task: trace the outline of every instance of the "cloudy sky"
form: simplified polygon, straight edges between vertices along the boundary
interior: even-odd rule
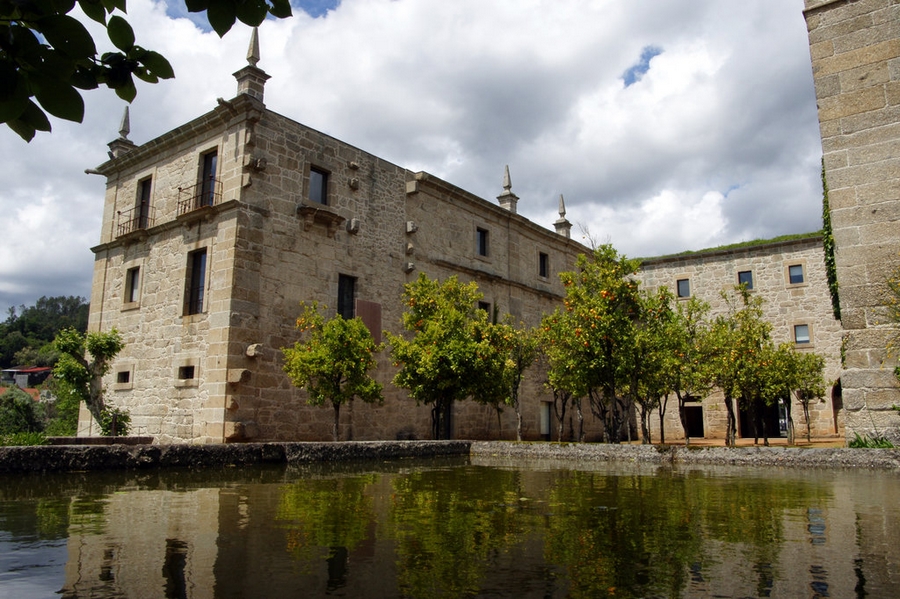
[[[595,242],[610,242],[629,256],[649,256],[818,229],[821,225],[820,143],[802,0],[294,0],[294,17],[261,25],[261,67],[272,76],[265,91],[269,108],[409,169],[424,170],[491,201],[500,193],[504,165],[509,165],[520,213],[551,229],[562,193],[578,239],[585,230]],[[30,304],[43,295],[89,295],[93,256],[89,248],[98,242],[105,180],[83,172],[106,160],[106,143],[115,138],[124,105],[110,90],[86,92],[86,118],[80,126],[53,119],[53,131],[26,144],[6,127],[0,128],[0,156],[4,165],[0,190],[0,319],[11,305]],[[236,86],[232,73],[244,65],[250,30],[239,23],[222,40],[189,19],[178,1],[128,0],[128,16],[140,45],[164,53],[176,70],[176,79],[154,85],[140,84],[131,109],[131,139],[140,144],[216,107],[216,97],[234,97]]]

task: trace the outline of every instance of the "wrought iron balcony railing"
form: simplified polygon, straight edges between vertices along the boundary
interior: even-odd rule
[[[193,186],[186,188],[179,187],[177,215],[182,216],[201,209],[217,205],[221,202],[222,194],[222,184],[220,180],[211,179],[205,180]]]
[[[153,227],[155,224],[155,211],[151,206],[142,205],[126,211],[119,211],[118,214],[116,237],[120,237],[124,236]]]

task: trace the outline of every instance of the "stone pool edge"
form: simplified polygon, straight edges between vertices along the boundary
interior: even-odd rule
[[[199,469],[254,464],[292,464],[470,455],[523,459],[547,459],[573,461],[671,464],[814,468],[856,468],[900,471],[900,449],[799,448],[787,447],[703,447],[623,445],[495,441],[370,441],[327,443],[268,443],[189,445],[128,445],[84,446],[68,445],[13,447],[0,447],[0,473],[119,470],[167,468],[190,468]]]

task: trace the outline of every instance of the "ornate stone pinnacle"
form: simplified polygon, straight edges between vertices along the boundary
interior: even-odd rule
[[[124,109],[123,117],[122,118],[119,129],[120,139],[127,140],[130,132],[130,120],[129,107],[126,105]]]
[[[248,52],[246,57],[249,65],[255,67],[260,59],[260,54],[258,34],[258,27],[254,27],[252,31]]]

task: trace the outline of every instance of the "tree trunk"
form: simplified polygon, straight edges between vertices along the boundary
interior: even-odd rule
[[[806,420],[807,436],[807,441],[811,444],[811,426],[809,412],[809,401],[803,401],[802,404],[803,408],[804,416]]]
[[[787,431],[788,437],[787,437],[789,445],[794,445],[795,441],[795,436],[794,425],[792,417],[790,395],[784,400],[786,416],[787,416]]]
[[[690,447],[690,439],[687,421],[685,404],[687,396],[682,396],[680,391],[676,391],[676,395],[678,402],[679,416],[683,429],[686,447]]]
[[[517,404],[515,411],[516,412],[517,426],[517,441],[522,442],[522,416]]]
[[[731,397],[725,396],[725,402],[727,413],[726,438],[726,446],[734,447],[736,440],[736,424],[733,400]]]
[[[660,444],[665,444],[664,421],[664,417],[667,405],[668,397],[668,393],[664,397],[660,398],[658,404],[658,408],[660,427]]]
[[[584,442],[584,418],[582,410],[581,401],[581,397],[575,401],[576,412],[578,420],[578,425],[577,442]]]
[[[640,412],[641,422],[642,444],[651,444],[651,439],[649,423],[649,418],[650,416],[649,409],[645,409],[644,405],[642,403]]]
[[[558,427],[558,442],[562,442],[564,433],[565,417],[567,404],[570,397],[568,393],[554,391],[554,413],[557,419]]]
[[[340,403],[337,402],[333,402],[334,413],[333,432],[333,441],[335,442],[339,441],[339,430],[340,408]]]

